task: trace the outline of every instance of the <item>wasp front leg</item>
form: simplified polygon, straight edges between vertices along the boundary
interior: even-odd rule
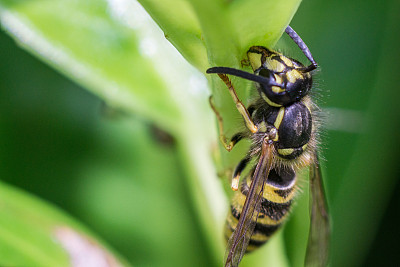
[[[221,142],[224,146],[226,150],[230,152],[237,143],[246,136],[246,134],[242,132],[237,133],[233,135],[230,139],[230,141],[228,141],[228,139],[224,134],[223,122],[223,118],[215,107],[213,103],[212,96],[209,97],[209,102],[211,107],[215,114],[218,122],[219,131],[220,135],[220,140]]]
[[[248,129],[253,133],[256,133],[258,130],[257,126],[254,124],[248,111],[244,105],[240,100],[237,95],[236,91],[233,86],[227,75],[219,73],[218,74],[218,75],[228,88],[229,92],[231,95],[239,112],[242,116]]]

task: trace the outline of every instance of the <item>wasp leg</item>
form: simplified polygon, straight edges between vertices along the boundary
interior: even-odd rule
[[[317,68],[317,64],[312,55],[309,49],[305,43],[297,33],[289,26],[288,25],[285,31],[293,41],[294,41],[311,63],[311,65],[310,65],[304,69],[305,72],[309,72]]]
[[[234,171],[231,186],[232,190],[237,191],[238,189],[240,177],[242,172],[245,168],[249,162],[251,158],[248,156],[247,156],[239,162]]]
[[[239,112],[242,116],[245,121],[247,127],[252,133],[256,133],[258,130],[256,126],[252,120],[250,115],[248,111],[244,105],[239,99],[235,90],[231,82],[228,77],[224,74],[218,73],[218,75],[226,85],[234,101]]]
[[[234,146],[242,139],[247,136],[246,135],[246,134],[241,132],[237,133],[230,139],[229,143],[228,144],[228,139],[224,134],[223,122],[223,118],[215,107],[212,100],[212,96],[209,97],[209,102],[211,107],[215,114],[217,118],[219,128],[220,138],[221,143],[222,143],[227,151],[231,151]]]

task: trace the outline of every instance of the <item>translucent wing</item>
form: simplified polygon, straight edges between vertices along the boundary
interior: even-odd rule
[[[311,213],[310,226],[307,249],[305,261],[305,266],[310,267],[322,267],[327,266],[328,260],[328,256],[330,232],[329,219],[323,185],[322,177],[317,153],[315,156],[315,163],[310,166],[310,207]]]
[[[236,228],[229,240],[226,252],[226,258],[225,267],[237,267],[241,260],[245,252],[254,229],[261,203],[264,185],[268,176],[272,163],[272,145],[264,141],[262,148],[261,155],[255,170],[250,188],[247,195],[242,212],[241,214]]]

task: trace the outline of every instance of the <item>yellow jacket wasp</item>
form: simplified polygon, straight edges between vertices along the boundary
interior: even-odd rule
[[[209,74],[216,73],[226,85],[246,125],[246,131],[236,133],[229,141],[223,134],[223,119],[210,99],[210,103],[218,119],[221,142],[229,152],[240,140],[247,138],[251,140],[251,146],[247,154],[238,164],[233,174],[232,189],[238,191],[233,198],[225,229],[225,235],[228,241],[225,266],[238,266],[244,254],[254,250],[264,244],[286,219],[297,191],[297,183],[296,172],[307,165],[310,169],[311,224],[305,262],[306,266],[323,266],[327,265],[329,236],[329,222],[323,190],[322,180],[317,151],[318,127],[317,113],[318,109],[308,94],[312,87],[312,72],[318,67],[307,45],[289,25],[285,31],[303,52],[311,64],[306,66],[294,59],[285,56],[280,53],[261,46],[253,46],[247,51],[248,60],[255,74],[227,67],[213,67],[207,70]],[[233,86],[227,75],[237,76],[255,82],[259,95],[258,99],[247,108],[239,99]],[[248,175],[239,186],[239,179],[246,166],[254,162]]]

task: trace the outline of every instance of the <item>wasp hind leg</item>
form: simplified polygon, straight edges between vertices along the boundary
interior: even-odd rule
[[[245,133],[241,132],[237,133],[231,137],[229,142],[228,139],[224,134],[223,122],[223,118],[215,107],[213,103],[212,96],[210,96],[209,99],[209,103],[217,118],[220,136],[219,136],[221,142],[224,146],[226,150],[230,152],[235,145],[241,140],[247,136]]]

